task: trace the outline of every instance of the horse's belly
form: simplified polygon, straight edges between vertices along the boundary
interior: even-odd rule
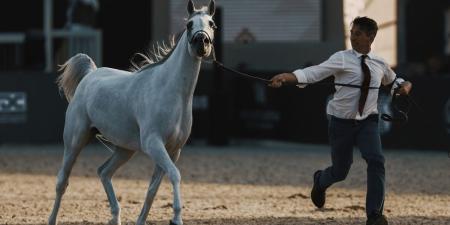
[[[93,124],[93,128],[94,127],[100,132],[102,136],[115,145],[124,148],[137,151],[140,150],[140,136],[138,130],[132,126],[128,124],[124,124],[120,125],[114,123],[114,121],[111,121],[111,124]]]

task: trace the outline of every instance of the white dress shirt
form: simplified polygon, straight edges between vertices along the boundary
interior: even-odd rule
[[[293,72],[299,83],[314,83],[333,75],[336,83],[350,84],[357,85],[361,85],[364,77],[361,67],[361,56],[364,55],[353,50],[344,50],[334,54],[327,60],[320,64],[303,69],[299,69]],[[361,89],[342,86],[335,86],[336,91],[327,106],[327,113],[336,117],[346,119],[354,119],[361,120],[372,114],[378,114],[377,103],[379,89],[369,89],[368,95],[362,115],[358,114],[358,104],[361,93]],[[396,74],[385,61],[372,53],[368,53],[365,62],[369,68],[371,74],[370,87],[378,87],[390,84],[395,81],[393,88],[401,84],[404,80],[400,78],[396,79]],[[307,85],[297,85],[302,88]]]

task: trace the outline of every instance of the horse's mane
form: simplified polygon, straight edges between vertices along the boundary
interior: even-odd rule
[[[151,49],[144,53],[135,53],[130,60],[131,64],[130,71],[135,72],[161,64],[167,60],[170,56],[176,47],[184,31],[176,35],[170,36],[167,45],[165,41],[161,42],[157,42],[153,45]],[[142,58],[140,61],[135,59],[137,55]],[[175,40],[175,36],[177,36],[177,40]]]
[[[152,49],[144,53],[135,53],[130,60],[131,64],[130,71],[132,72],[136,72],[159,65],[165,62],[170,56],[178,44],[181,37],[185,30],[184,30],[175,35],[170,36],[168,45],[163,41],[161,43],[157,42],[152,46]],[[201,9],[191,14],[189,18],[184,20],[189,19],[196,15],[200,14],[207,13],[208,7],[202,7]],[[135,61],[136,55],[143,59],[139,61]]]

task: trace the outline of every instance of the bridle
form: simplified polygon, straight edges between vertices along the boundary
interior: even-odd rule
[[[189,44],[192,44],[194,39],[197,34],[201,33],[205,34],[209,42],[212,46],[213,49],[215,47],[213,47],[214,45],[213,44],[210,36],[206,31],[202,30],[197,30],[199,31],[194,32],[190,39],[189,40]],[[214,60],[215,58],[215,53],[214,55]]]
[[[391,103],[393,111],[393,116],[386,113],[381,113],[381,119],[388,122],[392,122],[406,124],[409,118],[408,115],[411,109],[413,104],[420,109],[416,102],[412,99],[410,95],[400,95],[398,92],[399,88],[395,88],[393,95],[392,93]],[[214,64],[223,69],[246,78],[257,80],[268,84],[272,82],[267,79],[235,70],[226,66],[222,63],[217,60],[216,57],[213,44],[210,39],[212,47],[212,60],[207,60],[203,59],[203,61],[210,64]],[[350,84],[330,82],[320,82],[316,83],[297,83],[293,85],[308,85],[315,84],[313,85],[340,86],[360,89],[364,88],[360,85]],[[382,89],[381,85],[380,87],[365,87],[371,89]],[[207,37],[209,38],[209,34]]]

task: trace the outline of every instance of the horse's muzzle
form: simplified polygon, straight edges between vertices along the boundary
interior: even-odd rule
[[[208,49],[212,43],[212,42],[208,34],[204,31],[197,31],[193,36],[190,41],[190,44],[193,46],[198,57],[203,57],[207,55]]]

